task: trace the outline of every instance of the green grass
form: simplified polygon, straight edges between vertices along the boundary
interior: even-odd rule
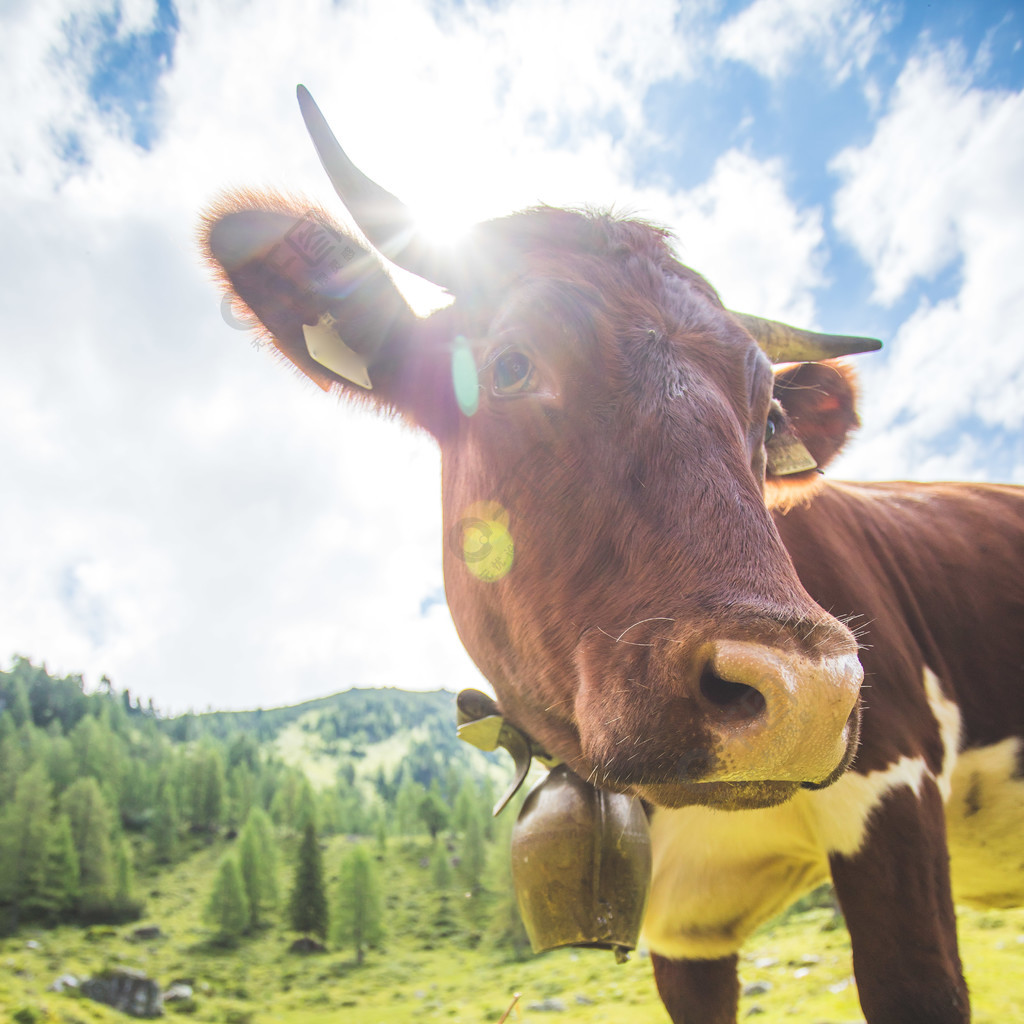
[[[379,867],[388,906],[388,936],[384,950],[368,952],[365,966],[356,968],[351,949],[304,957],[287,952],[293,936],[276,923],[230,950],[213,947],[200,917],[225,843],[218,843],[140,884],[150,887],[145,923],[159,924],[167,938],[139,944],[127,941],[132,927],[93,931],[70,927],[26,931],[0,942],[0,1020],[10,1021],[20,1009],[31,1012],[22,1019],[65,1024],[124,1023],[125,1016],[80,998],[45,991],[61,972],[87,976],[113,964],[141,968],[166,987],[177,978],[189,979],[196,992],[192,1014],[178,1014],[169,1005],[167,1018],[231,1024],[299,1024],[304,1021],[361,1024],[415,1024],[435,1021],[495,1024],[518,991],[522,996],[509,1022],[596,1024],[658,1024],[668,1019],[656,995],[647,957],[636,954],[629,963],[617,967],[610,952],[563,950],[517,963],[472,942],[465,895],[454,890],[447,898],[447,912],[429,883],[427,838],[390,841],[388,855]],[[744,984],[761,981],[771,986],[766,993],[742,999],[740,1020],[757,1005],[759,1022],[842,1022],[862,1020],[852,979],[848,938],[828,908],[810,906],[761,931],[744,954],[740,970]],[[1024,911],[977,912],[964,910],[961,915],[961,948],[972,991],[976,1024],[1011,1024],[1024,1021]],[[333,880],[346,839],[332,840],[324,856],[328,878]],[[548,998],[561,999],[565,1013],[531,1012],[529,1005]],[[282,893],[290,883],[290,856],[282,857]]]

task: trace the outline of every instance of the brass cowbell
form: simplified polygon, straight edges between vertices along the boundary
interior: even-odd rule
[[[500,714],[494,700],[477,690],[463,690],[458,699],[459,736],[483,750],[507,749],[516,763],[515,778],[493,811],[499,813],[524,781],[534,756],[551,771],[529,791],[512,833],[511,852],[512,871],[519,910],[535,953],[570,945],[612,949],[620,963],[636,945],[645,912],[652,871],[651,846],[647,815],[637,797],[601,790],[581,779]]]

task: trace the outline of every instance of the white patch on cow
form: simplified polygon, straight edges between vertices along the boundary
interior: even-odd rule
[[[962,732],[962,719],[958,705],[943,694],[939,679],[931,669],[924,667],[924,685],[930,708],[938,724],[944,749],[944,758],[942,770],[935,780],[943,799],[944,803],[949,801],[952,787],[952,778],[958,762]]]
[[[776,808],[729,812],[699,807],[656,810],[652,818],[653,871],[651,892],[644,927],[645,940],[653,951],[672,958],[716,958],[736,952],[753,929],[771,919],[802,894],[828,878],[828,862],[808,815],[808,801],[797,798]]]
[[[1024,742],[1019,738],[1009,738],[992,746],[964,751],[952,779],[952,791],[947,807],[947,833],[951,856],[951,870],[955,897],[958,901],[984,907],[1007,907],[1024,905],[1024,845],[1021,838],[1024,827],[1024,778],[1014,776],[1019,770]]]
[[[923,757],[904,756],[885,769],[862,775],[850,772],[828,789],[815,794],[815,807],[820,836],[825,847],[832,852],[851,857],[859,851],[866,837],[871,817],[889,793],[904,785],[919,794],[923,780],[930,775]]]
[[[919,794],[926,778],[935,782],[945,800],[956,789],[959,772],[954,777],[961,726],[959,708],[943,695],[937,676],[925,667],[922,682],[944,746],[943,767],[936,777],[921,756],[904,756],[886,768],[862,775],[852,771],[826,790],[803,791],[783,806],[759,810],[727,812],[695,807],[673,810],[657,809],[652,818],[653,880],[643,933],[652,951],[669,957],[716,958],[736,952],[753,930],[786,908],[793,900],[829,877],[828,854],[854,855],[862,848],[873,815],[889,793],[904,786]],[[1019,799],[1024,801],[1024,787],[1021,783]]]
[[[828,789],[798,797],[812,800],[819,838],[827,851],[852,856],[859,851],[867,835],[872,816],[888,794],[904,785],[919,795],[925,777],[934,781],[944,801],[949,799],[952,777],[957,761],[961,730],[961,717],[957,705],[943,695],[938,676],[926,666],[923,671],[923,684],[927,701],[937,725],[944,750],[942,769],[937,776],[930,771],[923,757],[904,756],[884,769],[862,774],[850,772]]]

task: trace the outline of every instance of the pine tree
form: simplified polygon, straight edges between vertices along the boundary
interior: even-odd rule
[[[225,945],[230,945],[236,942],[248,924],[250,912],[240,869],[237,860],[233,854],[228,854],[222,859],[211,895],[205,911],[205,920],[217,929],[216,941]]]
[[[293,886],[289,903],[289,920],[293,930],[317,936],[322,939],[326,937],[328,925],[328,910],[324,888],[322,859],[316,831],[312,823],[308,823],[305,828],[297,859]]]
[[[383,916],[381,894],[372,859],[365,847],[360,845],[351,849],[342,860],[334,905],[334,926],[331,939],[339,947],[354,946],[358,965],[363,963],[366,949],[378,946],[383,938]]]
[[[250,811],[240,836],[239,845],[239,865],[249,904],[250,913],[248,927],[257,928],[261,922],[262,912],[277,902],[277,854],[272,825],[266,813],[258,807],[253,807]]]

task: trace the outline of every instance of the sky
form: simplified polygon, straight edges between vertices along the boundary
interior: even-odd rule
[[[392,421],[348,409],[280,365],[227,316],[194,243],[199,212],[227,187],[271,187],[337,206],[296,109],[295,84],[309,87],[351,157],[440,232],[540,202],[628,209],[674,230],[681,259],[709,277],[729,307],[809,327],[883,338],[882,353],[860,356],[863,430],[829,475],[851,479],[969,479],[1024,483],[1024,11],[1016,2],[871,2],[867,0],[613,0],[341,0],[182,0],[2,0],[0,25],[0,667],[17,654],[97,686],[102,675],[163,712],[286,705],[356,686],[487,687],[460,645],[442,596],[439,459],[430,440]],[[437,294],[409,282],[410,297],[424,309]]]

